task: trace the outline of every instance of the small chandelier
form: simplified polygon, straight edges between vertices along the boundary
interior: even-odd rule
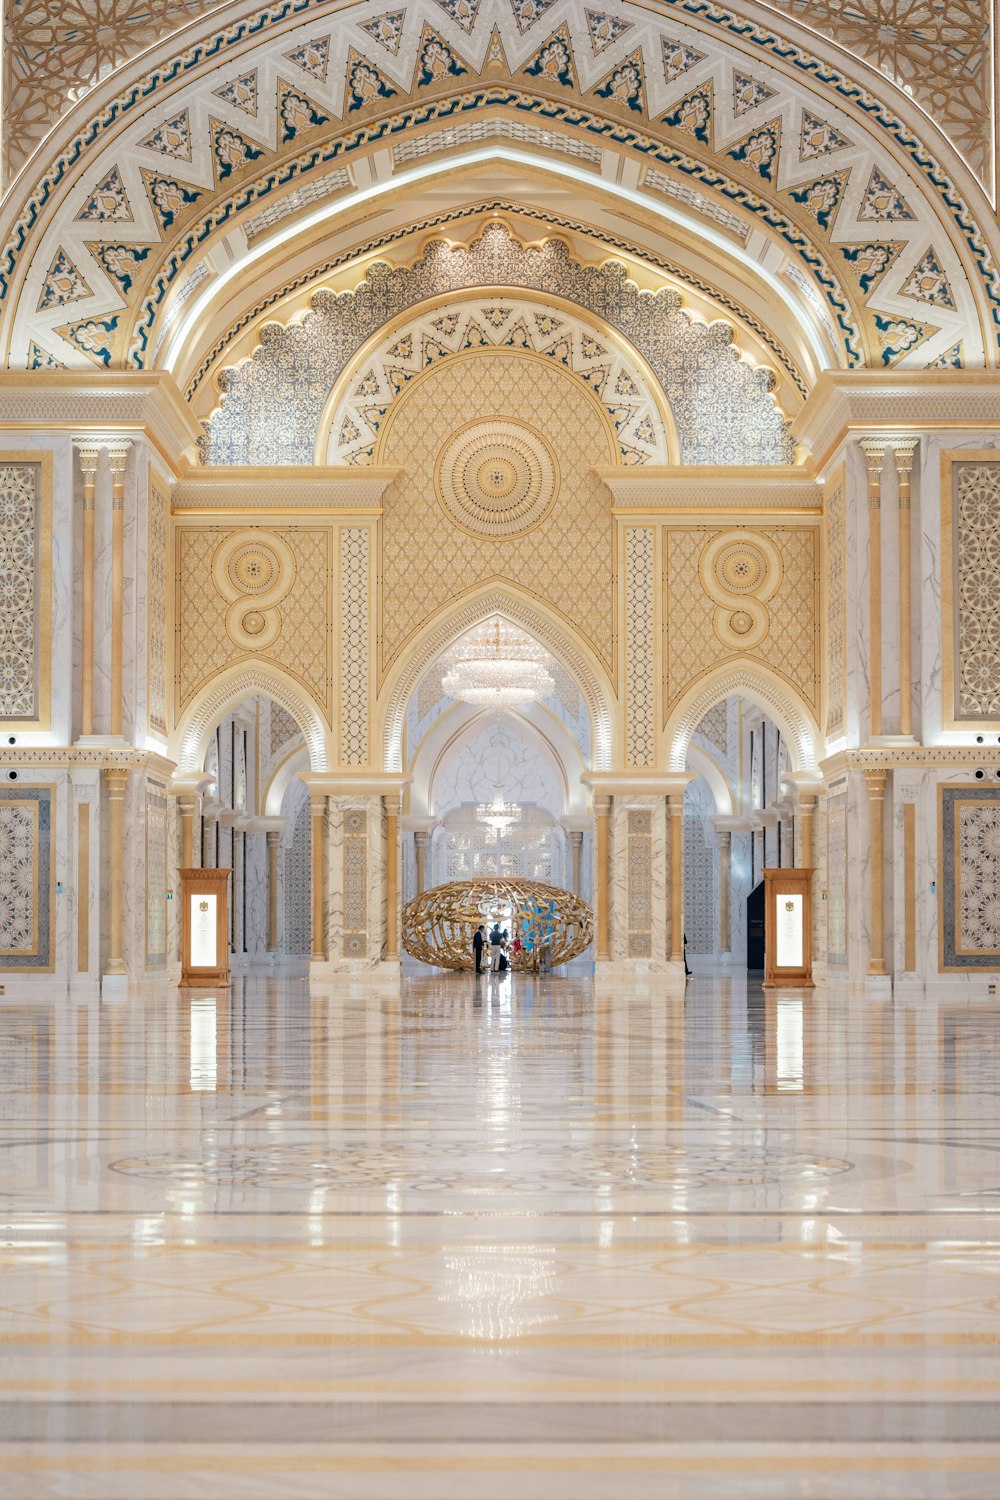
[[[477,804],[476,815],[478,820],[495,829],[498,837],[521,818],[521,810],[518,804],[504,800],[502,790],[498,787],[492,802]]]
[[[553,691],[555,682],[545,666],[546,652],[527,636],[512,629],[497,617],[494,621],[471,632],[457,643],[446,659],[450,665],[442,679],[442,688],[450,697],[476,706],[503,709],[515,707],[542,698]]]

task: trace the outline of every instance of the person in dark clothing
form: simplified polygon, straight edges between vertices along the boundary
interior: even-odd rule
[[[478,975],[482,973],[482,960],[484,944],[484,927],[481,923],[476,930],[473,940],[473,947],[475,959],[475,971]]]

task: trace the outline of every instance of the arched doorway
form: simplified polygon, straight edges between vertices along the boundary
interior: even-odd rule
[[[308,790],[299,773],[310,768],[309,750],[302,727],[290,710],[265,693],[257,693],[228,708],[209,732],[202,764],[202,786],[195,842],[197,862],[205,868],[229,868],[229,943],[231,968],[237,972],[264,966],[286,972],[304,971],[311,951],[311,812]]]
[[[591,763],[592,723],[587,702],[570,671],[535,636],[508,621],[503,625],[510,649],[517,652],[519,641],[530,648],[548,676],[549,688],[540,696],[514,705],[470,703],[452,695],[445,684],[449,663],[471,632],[462,632],[425,665],[402,715],[399,743],[402,766],[412,777],[403,824],[403,901],[438,883],[484,875],[521,875],[573,890],[589,901],[592,893],[592,841],[582,776]],[[500,827],[489,819],[490,805],[499,797],[511,818]]]
[[[813,756],[807,715],[794,703],[769,692],[723,692],[722,696],[704,708],[706,693],[696,703],[701,715],[685,733],[684,769],[693,774],[684,794],[684,927],[689,965],[695,973],[712,971],[720,966],[755,971],[763,969],[763,930],[756,928],[758,899],[765,868],[807,862],[815,867],[823,856],[821,829],[814,827],[812,786],[819,778],[807,764]],[[817,926],[813,953],[823,953]]]

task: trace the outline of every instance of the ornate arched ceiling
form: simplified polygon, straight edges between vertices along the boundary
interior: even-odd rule
[[[900,16],[897,6],[885,2],[859,6],[851,0],[784,0],[784,4],[760,6],[774,15],[779,28],[794,18],[807,46],[815,48],[823,37],[848,54],[853,70],[865,63],[899,85],[942,131],[988,191],[994,181],[994,125],[992,109],[995,15],[989,0],[950,0],[946,7],[929,0],[913,0]],[[77,101],[107,76],[158,43],[175,47],[178,28],[205,14],[223,10],[216,0],[114,0],[99,7],[93,0],[64,0],[54,17],[49,6],[11,5],[6,14],[6,56],[0,182],[6,185]],[[557,20],[558,0],[509,0],[517,22],[523,31],[548,16],[552,25]]]
[[[598,268],[577,262],[559,239],[525,248],[503,222],[491,218],[469,247],[432,242],[414,265],[392,269],[377,261],[354,293],[318,293],[305,317],[287,326],[267,325],[251,360],[225,373],[221,406],[208,418],[202,456],[206,462],[244,465],[322,462],[364,464],[375,462],[380,435],[400,393],[430,367],[485,348],[527,350],[569,372],[599,399],[615,438],[616,462],[626,465],[672,462],[737,464],[792,463],[794,452],[786,418],[772,396],[778,382],[774,370],[740,358],[731,323],[693,320],[674,291],[641,292],[614,260]],[[461,293],[466,289],[496,288],[471,299]]]
[[[226,7],[217,32],[202,20],[184,52],[145,73],[133,64],[91,119],[84,100],[52,138],[62,149],[33,184],[27,175],[5,207],[0,269],[5,359],[15,367],[170,368],[184,381],[269,297],[288,298],[314,280],[390,242],[414,221],[468,211],[471,189],[489,181],[515,202],[553,201],[552,182],[598,240],[607,241],[610,225],[631,226],[634,249],[672,262],[682,280],[701,256],[703,295],[726,307],[742,283],[748,324],[765,324],[808,384],[827,365],[996,364],[1000,285],[984,223],[989,207],[965,165],[898,89],[885,85],[882,98],[762,20],[688,0],[599,10],[564,0],[414,0],[393,8],[302,1],[253,12]]]

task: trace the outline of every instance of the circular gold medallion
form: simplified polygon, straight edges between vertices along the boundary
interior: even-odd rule
[[[556,458],[543,437],[528,425],[508,418],[473,423],[450,438],[440,453],[435,472],[435,486],[439,500],[448,516],[466,531],[488,538],[509,538],[523,534],[546,515],[557,494],[559,478]]]

